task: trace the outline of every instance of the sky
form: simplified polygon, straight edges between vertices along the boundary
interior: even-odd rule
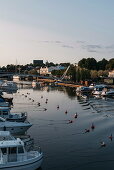
[[[114,57],[114,0],[0,0],[0,66],[11,64],[24,64],[31,63],[35,59],[42,59],[46,61],[57,63],[65,62],[76,63],[83,58],[94,57],[97,61],[103,58],[109,59]]]

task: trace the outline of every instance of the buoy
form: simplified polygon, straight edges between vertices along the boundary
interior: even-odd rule
[[[77,118],[78,116],[77,112],[76,114],[75,112],[74,118]]]
[[[93,123],[92,122],[91,129],[94,130],[95,128],[95,127]]]
[[[58,104],[57,109],[59,109],[59,105]]]
[[[34,102],[34,100],[31,101]]]
[[[44,108],[44,112],[45,111],[48,109]]]
[[[109,137],[109,138],[112,142],[113,136],[112,138],[112,133]]]
[[[73,120],[69,120],[69,123],[73,123]]]
[[[85,133],[87,133],[91,131],[89,129],[85,129]]]
[[[67,114],[68,113],[66,109],[65,114]]]
[[[40,97],[43,98],[43,96]]]
[[[103,142],[101,142],[101,147],[105,147],[107,145]]]

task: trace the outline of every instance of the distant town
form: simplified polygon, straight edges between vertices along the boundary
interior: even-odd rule
[[[83,84],[86,82],[84,81],[91,82],[104,82],[108,84],[114,84],[114,58],[110,59],[109,61],[104,58],[102,60],[98,61],[97,61],[93,58],[84,58],[77,63],[72,64],[68,63],[55,63],[46,61],[45,65],[43,60],[33,60],[33,62],[29,64],[23,65],[18,65],[10,64],[6,66],[1,67],[0,70],[0,74],[8,73],[21,74],[25,74],[36,75],[45,76],[50,78],[54,77],[61,78],[64,74],[64,81],[67,81],[75,83],[79,83]]]

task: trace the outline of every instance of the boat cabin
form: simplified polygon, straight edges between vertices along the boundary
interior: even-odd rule
[[[9,117],[10,111],[11,110],[7,107],[0,107],[0,117],[6,117],[4,118]]]
[[[18,137],[17,139],[4,140],[0,141],[0,162],[2,163],[13,162],[20,161],[24,160],[24,152],[25,154],[24,144]],[[5,137],[3,138],[5,139]]]

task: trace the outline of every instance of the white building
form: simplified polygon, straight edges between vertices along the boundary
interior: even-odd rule
[[[48,67],[41,67],[40,70],[40,75],[50,75],[51,73],[51,71],[50,73]]]
[[[41,67],[39,72],[41,76],[42,75],[50,75],[53,70],[63,70],[67,67],[61,66],[53,66],[49,67]],[[37,72],[38,72],[38,71],[37,70]]]
[[[114,70],[112,71],[110,71],[108,77],[114,77]]]

